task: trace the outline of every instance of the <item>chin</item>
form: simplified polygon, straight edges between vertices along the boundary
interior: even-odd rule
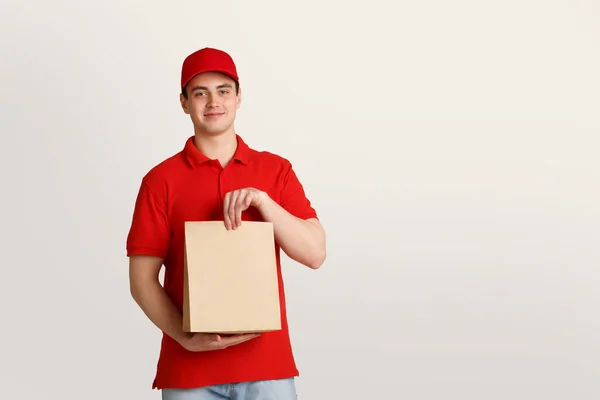
[[[200,132],[201,132],[206,135],[213,136],[218,136],[224,134],[228,129],[228,127],[212,127],[200,126]]]

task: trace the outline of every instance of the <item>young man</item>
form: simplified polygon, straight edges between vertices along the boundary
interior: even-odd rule
[[[234,120],[242,99],[236,67],[229,54],[216,49],[204,48],[187,56],[182,67],[180,100],[183,111],[190,116],[195,134],[187,139],[181,151],[158,164],[143,177],[136,201],[127,242],[132,296],[147,316],[163,333],[156,375],[152,387],[161,389],[164,400],[196,400],[219,399],[250,400],[290,400],[296,398],[294,379],[298,374],[290,344],[280,261],[280,248],[292,259],[312,269],[318,269],[326,259],[325,233],[289,161],[274,154],[251,149],[235,131]],[[226,336],[182,332],[184,245],[184,222],[190,220],[222,220],[226,229],[236,229],[246,220],[273,222],[274,227],[282,322],[282,330],[269,333]],[[164,288],[159,281],[159,269],[165,265]]]

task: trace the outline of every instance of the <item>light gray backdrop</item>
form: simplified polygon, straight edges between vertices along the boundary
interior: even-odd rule
[[[600,116],[600,7],[596,1],[371,1],[367,2],[305,1],[150,2],[146,1],[58,2],[4,0],[0,15],[2,170],[2,331],[0,343],[0,397],[8,399],[159,399],[159,392],[150,391],[161,336],[129,297],[125,240],[140,179],[149,168],[182,148],[193,127],[178,105],[178,84],[182,57],[203,46],[219,47],[231,53],[238,65],[244,96],[236,128],[249,144],[290,158],[328,232],[328,260],[316,273],[286,259],[284,264],[293,344],[302,375],[297,385],[301,399],[486,399],[597,399],[600,395],[600,249]]]

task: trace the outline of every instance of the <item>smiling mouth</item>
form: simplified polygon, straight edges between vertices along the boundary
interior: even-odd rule
[[[205,114],[205,117],[210,118],[214,118],[219,117],[225,114],[223,113],[212,113],[210,114]]]

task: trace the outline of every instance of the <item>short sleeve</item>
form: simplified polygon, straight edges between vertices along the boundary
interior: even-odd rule
[[[131,226],[128,234],[126,246],[128,256],[139,255],[147,255],[165,258],[168,252],[171,234],[164,201],[153,191],[145,180],[143,180],[137,196],[134,208]]]
[[[306,195],[303,187],[292,167],[292,165],[287,161],[284,170],[280,201],[280,206],[296,217],[301,219],[318,218],[317,214]]]

